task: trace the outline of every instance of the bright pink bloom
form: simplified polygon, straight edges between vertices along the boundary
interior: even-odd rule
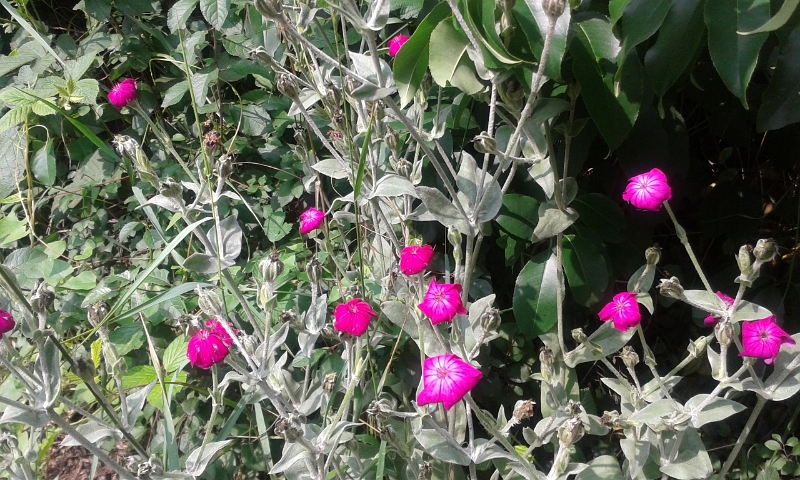
[[[217,336],[224,343],[226,347],[230,347],[232,345],[233,341],[231,337],[225,329],[220,323],[217,319],[211,319],[206,322],[205,326],[212,334]],[[232,330],[234,333],[236,331]]]
[[[648,172],[631,178],[622,196],[623,200],[627,201],[637,208],[645,210],[658,211],[663,203],[671,198],[671,189],[668,185],[666,175],[660,170],[655,168]]]
[[[108,96],[109,102],[118,109],[122,108],[132,101],[136,99],[137,84],[135,80],[131,78],[127,78],[122,81],[114,85]]]
[[[428,245],[423,246],[410,246],[403,249],[400,255],[400,269],[402,273],[409,276],[414,275],[423,271],[427,268],[433,258],[434,252],[433,248]]]
[[[393,57],[396,56],[402,46],[408,41],[410,37],[403,35],[398,35],[389,40],[388,45],[389,51],[389,55]]]
[[[323,221],[325,214],[315,208],[311,207],[300,215],[300,234],[307,234],[319,228]]]
[[[422,303],[419,305],[419,309],[430,318],[433,325],[443,322],[452,320],[456,315],[468,313],[463,304],[461,298],[462,286],[459,284],[438,284],[432,278],[428,289]]]
[[[2,339],[4,333],[11,331],[15,326],[15,322],[12,316],[6,311],[0,308],[0,339]]]
[[[423,389],[418,393],[417,402],[420,406],[432,403],[442,402],[447,411],[462,399],[479,381],[482,377],[481,372],[462,360],[457,355],[447,354],[425,359],[423,367]]]
[[[334,312],[334,326],[336,330],[347,333],[354,336],[359,336],[366,332],[371,319],[379,317],[369,304],[359,299],[354,299],[349,302],[337,306]]]
[[[223,362],[229,351],[225,341],[217,335],[210,331],[203,329],[197,332],[189,341],[187,351],[187,357],[193,366],[204,369],[208,369],[213,365]]]
[[[743,322],[742,327],[742,341],[743,349],[739,355],[742,356],[764,359],[766,364],[772,364],[775,359],[778,355],[781,345],[786,344],[791,346],[795,346],[795,342],[788,333],[782,330],[775,322],[775,317],[771,316],[760,320],[749,322]]]
[[[728,296],[723,293],[718,291],[716,294],[721,301],[728,307],[732,306],[734,302],[734,299]],[[704,324],[709,327],[713,327],[719,322],[719,318],[712,315],[708,315],[704,320]]]
[[[599,313],[599,319],[605,322],[612,320],[615,329],[622,332],[626,332],[632,327],[639,325],[641,321],[641,315],[639,311],[639,307],[634,294],[629,292],[623,292],[614,296],[611,302],[606,305]]]

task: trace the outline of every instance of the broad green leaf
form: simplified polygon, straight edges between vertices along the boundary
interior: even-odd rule
[[[20,220],[14,215],[7,215],[3,218],[0,218],[0,247],[6,246],[28,235],[28,223]]]
[[[229,12],[231,0],[200,0],[200,8],[204,17],[215,29],[220,30],[222,29]]]
[[[203,73],[200,72],[191,74],[190,82],[194,99],[198,107],[204,105],[206,100],[206,93],[209,85],[217,80],[219,71],[216,67],[211,69]]]
[[[563,262],[566,278],[573,296],[577,302],[587,307],[596,304],[603,295],[608,284],[608,269],[603,255],[602,246],[584,237],[573,235],[564,235],[563,240]]]
[[[26,106],[15,107],[7,111],[0,119],[0,133],[3,133],[24,122],[32,110],[32,105],[24,105]],[[0,149],[3,149],[9,147],[5,143]],[[2,180],[0,180],[0,191],[2,191]],[[0,156],[2,156],[1,152]]]
[[[565,212],[561,210],[552,203],[544,203],[539,205],[538,214],[538,221],[532,235],[531,241],[535,243],[557,235],[565,230],[576,221],[579,217],[576,211],[571,208],[567,208]]]
[[[657,40],[645,55],[645,65],[653,90],[659,97],[663,96],[687,68],[701,42],[705,28],[703,20],[703,3],[699,0],[673,0],[672,5],[658,32]]]
[[[460,0],[458,9],[464,14],[465,20],[475,34],[481,48],[485,66],[489,68],[501,68],[505,65],[512,65],[520,63],[519,59],[510,54],[497,32],[495,15],[496,3],[488,2],[478,2],[466,0]]]
[[[736,32],[742,35],[751,35],[766,32],[771,32],[777,30],[786,24],[792,17],[798,9],[800,5],[800,0],[785,0],[776,14],[766,23],[760,27],[752,31],[742,32],[743,31]]]
[[[441,22],[436,26],[431,34],[430,44],[436,46],[430,52],[429,64],[432,77],[437,84],[443,87],[453,85],[469,95],[475,94],[483,89],[483,85],[476,76],[474,64],[466,52],[469,42],[465,34],[454,27],[452,19]]]
[[[625,9],[622,17],[623,47],[623,51],[627,52],[632,48],[651,37],[661,26],[663,21],[670,9],[671,4],[673,0],[632,0]]]
[[[516,194],[508,194],[503,197],[503,205],[496,219],[497,222],[504,233],[518,240],[529,242],[532,235],[538,219],[538,210],[539,202],[533,198],[524,195]]]
[[[183,97],[186,92],[188,92],[189,86],[188,81],[184,80],[169,87],[165,93],[162,102],[161,107],[164,108],[171,106],[179,102]]]
[[[577,223],[590,229],[604,241],[615,243],[625,240],[622,232],[625,228],[626,224],[624,213],[618,204],[605,195],[594,193],[590,193],[579,196],[571,203],[571,207],[575,209],[580,216]]]
[[[162,359],[163,367],[168,374],[170,374],[180,367],[187,358],[186,353],[188,342],[184,335],[179,335],[165,350]]]
[[[70,290],[91,290],[97,285],[97,277],[93,271],[84,271],[74,277],[71,277],[60,286]]]
[[[167,23],[171,33],[175,33],[177,30],[185,28],[186,22],[194,10],[199,0],[179,0],[168,10]]]
[[[623,475],[619,463],[615,457],[610,455],[602,455],[591,460],[588,464],[588,468],[580,472],[575,478],[575,480],[623,480]]]
[[[622,347],[628,343],[635,333],[635,329],[631,328],[626,332],[620,332],[614,328],[613,322],[609,321],[604,323],[588,337],[588,344],[581,344],[577,348],[570,352],[565,361],[568,366],[573,367],[581,363],[596,361],[613,354],[619,351]]]
[[[737,31],[747,31],[754,30],[769,20],[770,8],[770,0],[707,0],[705,4],[704,18],[708,31],[708,45],[713,64],[729,91],[741,100],[743,107],[748,108],[746,90],[758,60],[758,54],[768,34],[764,33],[746,36],[739,35]]]
[[[779,129],[787,125],[800,121],[800,27],[796,27],[781,47],[774,73],[764,94],[762,104],[758,111],[757,120],[757,129],[761,132]]]
[[[561,79],[561,66],[563,58],[567,48],[567,42],[571,24],[573,19],[571,17],[571,8],[565,8],[563,13],[558,19],[555,26],[549,55],[545,67],[545,75],[549,78],[559,80]],[[542,6],[542,2],[538,0],[524,0],[527,5],[537,24],[539,32],[543,39],[549,25],[549,19]],[[541,59],[542,53],[539,51],[534,51],[534,55]]]
[[[10,128],[0,133],[0,199],[4,199],[16,191],[19,183],[24,177],[25,173],[25,166],[24,157],[27,146],[25,139],[21,132],[15,128]]]
[[[419,87],[428,69],[430,39],[434,28],[450,14],[450,9],[446,2],[442,2],[435,7],[422,21],[413,34],[400,50],[394,59],[393,68],[394,77],[400,96],[401,108],[410,103]]]
[[[641,74],[642,69],[634,50],[624,58],[625,69],[616,81],[613,64],[620,50],[619,42],[613,34],[610,21],[607,17],[594,14],[584,14],[575,17],[574,29],[576,36],[570,47],[573,57],[573,72],[581,87],[582,98],[595,124],[611,150],[615,150],[628,135],[634,124],[638,115],[643,90]]]
[[[56,175],[56,161],[52,139],[48,139],[42,147],[35,154],[32,161],[31,169],[34,176],[38,181],[45,185],[50,186],[54,184]]]
[[[466,220],[452,201],[437,189],[423,186],[417,186],[416,191],[418,196],[423,202],[429,213],[438,221],[444,225],[450,227],[454,227],[460,232],[465,234],[470,231]]]
[[[115,347],[119,355],[125,356],[130,352],[141,347],[144,343],[144,332],[140,323],[131,323],[117,328],[111,332],[109,337],[111,342]]]
[[[520,273],[516,281],[513,297],[513,310],[519,330],[526,338],[531,339],[550,330],[557,322],[556,302],[559,294],[563,300],[564,291],[559,292],[557,286],[557,274],[558,264],[556,256],[550,249],[546,249],[535,256],[527,263]]]
[[[630,4],[631,0],[610,0],[608,8],[610,17],[613,25],[615,25],[623,16],[625,10],[629,4]]]

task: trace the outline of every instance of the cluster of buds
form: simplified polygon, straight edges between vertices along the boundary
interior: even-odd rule
[[[276,19],[281,17],[283,10],[283,6],[281,0],[255,0],[254,4],[257,11],[267,19]]]
[[[209,317],[223,317],[224,313],[221,300],[217,294],[213,290],[205,289],[199,287],[197,288],[198,300],[198,305],[202,312]]]
[[[159,189],[159,179],[152,168],[149,160],[138,142],[130,136],[124,135],[116,135],[112,141],[112,144],[119,155],[130,160],[141,180],[150,183],[154,188]]]
[[[751,248],[746,245],[741,247],[736,257],[738,267],[740,271],[740,275],[736,278],[735,282],[750,287],[753,281],[758,278],[761,266],[766,263],[772,262],[777,254],[777,248],[773,239],[759,239],[756,244],[752,249],[752,256],[755,257],[755,262],[752,261],[750,253]]]
[[[258,267],[262,278],[262,282],[259,291],[258,300],[259,306],[263,309],[270,309],[274,306],[276,298],[275,289],[275,281],[282,273],[284,269],[284,264],[280,259],[277,251],[273,251],[261,260]]]

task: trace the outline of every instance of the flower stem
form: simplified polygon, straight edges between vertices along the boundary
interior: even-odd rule
[[[684,246],[699,276],[707,291],[711,293],[714,293],[697,259],[689,242],[685,231],[681,225],[678,222],[667,200],[663,204],[667,212],[674,224],[676,231],[676,233],[681,242]]]
[[[724,480],[733,463],[744,444],[756,420],[760,414],[767,401],[765,398],[758,395],[756,404],[753,409],[741,433],[727,459],[721,469],[716,478],[718,480]]]

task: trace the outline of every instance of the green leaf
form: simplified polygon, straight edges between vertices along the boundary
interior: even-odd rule
[[[25,171],[25,166],[24,157],[27,146],[25,138],[19,130],[15,128],[10,128],[0,133],[0,199],[4,199],[17,190],[18,184],[24,177]]]
[[[395,57],[393,65],[393,73],[400,97],[401,108],[406,106],[413,98],[421,83],[428,68],[430,39],[434,28],[450,14],[450,8],[446,2],[442,2],[432,9],[430,13],[422,20],[417,28]]]
[[[4,218],[0,219],[0,247],[12,244],[14,242],[28,235],[28,225],[26,221],[21,221],[14,215],[6,215]]]
[[[617,243],[623,241],[625,238],[622,232],[626,226],[625,216],[618,204],[606,196],[598,193],[589,193],[578,197],[573,201],[571,205],[580,215],[577,223],[590,229],[603,240],[608,242]]]
[[[439,22],[431,34],[430,44],[436,47],[430,51],[429,65],[432,77],[438,85],[445,87],[451,84],[469,95],[475,94],[483,89],[483,85],[478,79],[474,70],[474,65],[466,52],[469,42],[465,34],[454,27],[452,20]]]
[[[626,332],[620,332],[613,327],[613,322],[609,321],[604,323],[588,337],[588,344],[581,344],[575,350],[571,351],[565,360],[566,365],[574,368],[577,364],[588,362],[593,362],[618,352],[631,339],[635,332],[635,328],[631,328]]]
[[[608,8],[609,8],[609,14],[613,25],[615,25],[623,16],[625,10],[629,4],[630,4],[631,0],[610,0]]]
[[[580,472],[575,478],[575,480],[623,480],[624,477],[620,468],[619,463],[615,457],[608,455],[602,455],[591,460],[588,464],[588,468]]]
[[[184,80],[169,87],[165,93],[162,102],[162,108],[168,107],[178,103],[182,98],[187,91],[188,93],[189,86],[188,81]]]
[[[167,23],[170,32],[174,34],[177,30],[185,28],[186,23],[194,10],[199,0],[179,0],[168,10]]]
[[[70,101],[87,105],[95,105],[97,102],[97,97],[99,93],[99,85],[96,79],[85,78],[75,82],[74,88],[70,96]]]
[[[623,51],[627,52],[634,47],[652,36],[661,26],[663,21],[670,9],[672,0],[632,0],[625,9],[622,18],[623,44]]]
[[[119,327],[110,333],[110,341],[116,348],[119,355],[124,356],[130,352],[141,347],[144,343],[144,332],[140,323],[132,323]]]
[[[188,342],[184,335],[179,335],[165,350],[162,359],[162,363],[165,370],[168,374],[170,374],[180,367],[187,359],[186,354]]]
[[[562,232],[575,222],[579,217],[576,211],[571,208],[567,208],[566,211],[562,211],[552,203],[544,203],[539,205],[538,214],[538,221],[532,235],[531,241],[535,243],[554,236]]]
[[[744,405],[729,399],[719,397],[712,400],[700,411],[695,414],[691,421],[693,427],[699,428],[706,424],[721,421],[746,409]],[[706,394],[698,394],[687,401],[685,405],[686,412],[694,410],[709,396]]]
[[[37,151],[33,158],[31,167],[34,177],[43,184],[49,186],[53,185],[56,177],[56,163],[53,143],[53,139],[48,139],[44,145]]]
[[[607,266],[603,255],[602,246],[584,237],[573,235],[564,235],[563,240],[563,262],[565,274],[573,296],[577,302],[589,308],[598,302],[605,292],[609,279]]]
[[[620,51],[619,42],[613,34],[610,21],[607,17],[594,14],[575,15],[576,22],[573,26],[576,37],[569,48],[573,56],[573,72],[581,87],[582,98],[595,124],[611,150],[615,150],[628,135],[633,126],[638,115],[642,96],[641,65],[633,49],[624,62],[625,68],[616,81],[615,76],[617,72],[612,69],[617,55]]]
[[[675,460],[661,467],[660,471],[669,476],[679,480],[689,480],[701,478],[708,478],[713,472],[713,468],[708,454],[696,429],[688,428],[685,433],[679,449],[680,452]],[[674,437],[671,442],[667,442],[665,447],[671,450],[674,441]]]
[[[764,33],[747,36],[740,35],[736,32],[753,30],[764,24],[769,18],[769,0],[707,0],[705,4],[704,18],[708,31],[708,41],[709,51],[714,65],[727,88],[740,99],[744,107],[748,108],[746,90],[757,62],[760,49],[768,35]]]
[[[762,104],[758,111],[757,120],[757,128],[759,132],[779,129],[787,125],[800,121],[800,27],[796,27],[781,47],[774,73],[764,94]]]
[[[552,79],[561,80],[561,65],[567,46],[567,42],[569,35],[571,22],[574,20],[571,16],[571,8],[565,8],[563,13],[557,20],[551,43],[549,56],[545,68],[545,75]],[[525,0],[526,3],[537,24],[542,40],[548,28],[549,24],[549,17],[544,11],[541,0]],[[540,59],[542,54],[538,51],[533,52]]]
[[[216,81],[219,73],[218,68],[211,68],[210,70],[200,74],[200,72],[191,74],[190,82],[195,103],[199,107],[205,104],[206,98],[206,93],[210,84]]]
[[[500,227],[501,231],[517,240],[529,242],[532,235],[538,219],[538,212],[539,202],[534,198],[518,194],[506,194],[503,198],[503,204],[497,217],[496,220]]]
[[[549,331],[557,322],[556,302],[559,294],[563,300],[564,291],[559,292],[557,286],[557,274],[558,262],[555,254],[548,249],[546,249],[535,256],[527,263],[520,273],[516,281],[513,297],[513,310],[519,330],[526,338],[531,339]]]
[[[84,271],[74,277],[70,277],[62,286],[63,288],[71,290],[91,290],[97,285],[97,276],[91,271]]]
[[[776,14],[766,23],[760,27],[752,31],[744,32],[741,31],[737,32],[741,35],[750,35],[767,32],[771,32],[779,29],[787,23],[795,13],[800,5],[800,0],[785,0]]]
[[[24,122],[32,110],[32,106],[26,104],[25,106],[17,107],[11,109],[4,114],[0,120],[0,132],[4,133],[10,129]],[[8,148],[8,145],[4,146]]]
[[[469,227],[466,220],[451,200],[437,189],[423,186],[417,186],[416,191],[418,196],[423,202],[429,213],[439,222],[448,227],[455,227],[459,232],[464,233],[469,232]]]
[[[220,30],[222,29],[229,12],[231,1],[229,0],[200,0],[200,9],[204,17],[215,29]]]
[[[699,0],[673,0],[671,7],[659,30],[656,42],[648,51],[645,56],[645,65],[653,90],[659,97],[663,96],[688,67],[703,38],[705,27],[703,20],[703,3]]]

